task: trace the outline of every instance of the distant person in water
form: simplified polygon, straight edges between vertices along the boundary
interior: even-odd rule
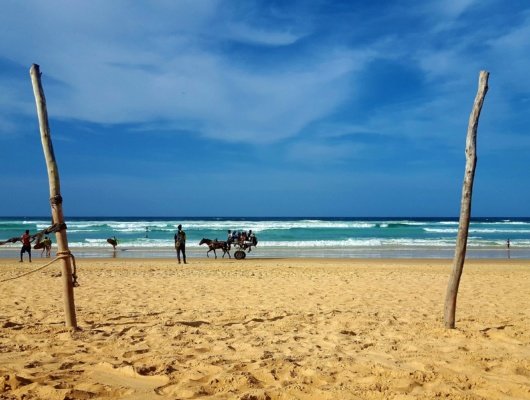
[[[26,230],[24,234],[22,235],[20,239],[22,242],[22,247],[20,253],[20,262],[23,262],[23,255],[26,251],[28,253],[29,261],[30,263],[31,261],[31,243],[32,239],[29,233],[29,230]]]
[[[507,249],[510,249],[510,238],[509,240],[508,238],[506,243]]]
[[[181,262],[180,253],[182,253],[183,263],[186,264],[186,257],[185,250],[186,236],[185,232],[182,229],[182,225],[179,224],[177,233],[174,236],[175,243],[175,247],[177,254],[178,263],[180,264]]]

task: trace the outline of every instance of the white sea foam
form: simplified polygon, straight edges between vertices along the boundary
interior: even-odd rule
[[[116,236],[119,240],[119,248],[145,250],[154,249],[174,250],[173,234],[181,223],[188,234],[188,248],[199,249],[198,241],[203,235],[212,238],[224,239],[227,230],[253,230],[260,241],[257,248],[266,248],[297,252],[305,249],[342,249],[355,251],[362,248],[399,248],[410,249],[414,247],[422,248],[449,248],[454,246],[458,229],[458,221],[417,221],[405,219],[357,220],[330,220],[320,219],[288,220],[278,219],[274,220],[204,219],[191,219],[123,220],[110,218],[105,220],[67,220],[70,246],[84,248],[113,249],[106,241],[107,237]],[[471,222],[469,245],[484,248],[490,246],[501,248],[506,246],[506,240],[509,236],[513,248],[530,246],[530,222],[504,220]],[[45,218],[32,220],[26,219],[2,221],[9,226],[3,237],[11,237],[19,234],[20,226],[13,230],[12,224],[36,225],[39,230],[49,227],[50,223]]]
[[[482,229],[478,228],[470,228],[469,232],[478,233],[530,233],[530,229],[516,229],[518,230],[512,229],[492,229],[486,228]]]
[[[355,229],[374,228],[377,223],[358,221],[328,221],[312,220],[290,221],[240,221],[232,220],[218,221],[200,220],[186,221],[184,220],[180,222],[176,221],[159,222],[157,221],[142,221],[128,222],[106,221],[97,221],[96,225],[100,226],[103,224],[118,232],[144,232],[147,226],[150,230],[166,231],[171,232],[176,230],[178,225],[182,224],[186,231],[203,230],[219,230],[223,231],[230,230],[250,229],[257,233],[267,230],[315,229]],[[76,229],[79,225],[71,225]]]
[[[256,249],[263,248],[289,248],[293,249],[300,248],[364,248],[371,247],[375,248],[386,247],[431,247],[435,248],[442,247],[452,247],[456,244],[454,240],[402,239],[373,239],[350,239],[341,241],[333,240],[284,241],[260,241]],[[117,248],[174,248],[174,240],[155,240],[133,241],[121,240]],[[71,247],[92,248],[110,248],[111,246],[104,239],[87,239],[82,242],[74,242],[70,243]],[[469,238],[469,245],[477,247],[487,247],[494,246],[505,247],[505,240],[500,240],[484,241],[479,239]],[[530,245],[530,240],[511,241],[512,247],[525,247]],[[197,241],[188,241],[185,247],[192,248],[198,248],[200,247]]]
[[[437,247],[450,246],[454,245],[454,240],[400,239],[391,239],[370,238],[366,239],[328,240],[287,241],[260,241],[257,248],[265,247],[307,248],[305,247],[322,248],[332,247],[336,248],[373,247],[396,246],[422,246]],[[118,247],[130,247],[147,248],[152,247],[157,248],[174,247],[174,240],[168,240],[144,239],[131,241],[125,240],[119,241]],[[77,247],[111,247],[105,239],[87,239],[82,242],[73,242],[70,246]],[[200,247],[197,241],[188,240],[185,247]]]
[[[247,230],[250,229],[257,233],[267,230],[281,230],[304,229],[344,229],[351,228],[356,229],[373,228],[377,224],[373,223],[364,222],[334,221],[306,220],[296,221],[229,221],[190,221],[185,223],[189,231],[194,230],[214,230],[243,229]]]
[[[436,225],[458,227],[458,221],[433,221],[429,222],[405,220],[365,221],[320,220],[316,219],[296,220],[270,220],[262,221],[240,220],[184,220],[180,221],[164,220],[150,221],[143,220],[135,221],[97,220],[91,221],[67,221],[69,230],[90,231],[107,227],[118,232],[130,233],[145,232],[146,228],[156,231],[168,232],[175,231],[180,223],[189,231],[200,230],[252,229],[255,233],[271,230],[314,229],[368,229],[377,227],[385,229],[393,225],[416,226],[431,226],[423,229],[429,232],[436,232],[441,233],[454,231],[444,231],[445,228],[437,228]],[[496,229],[488,226],[504,226],[515,225],[519,226],[530,225],[529,223],[516,221],[497,221],[495,222],[471,222],[471,229]],[[49,226],[49,222],[39,220],[37,221],[23,221],[23,224],[36,224],[38,229],[43,229]],[[528,233],[530,229],[522,232]]]
[[[523,229],[503,229],[481,228],[469,228],[469,233],[477,233],[490,234],[501,233],[505,234],[510,233],[516,234],[521,233],[530,233],[530,228],[529,230]],[[441,233],[445,234],[450,233],[457,233],[459,228],[423,228],[424,231],[434,233]]]
[[[455,228],[424,228],[422,229],[426,232],[435,233],[444,233],[442,234],[451,233],[457,233],[459,229]]]
[[[301,250],[316,250],[320,249],[324,251],[333,249],[347,251],[382,251],[386,249],[400,249],[414,251],[414,249],[443,249],[452,252],[455,244],[455,240],[434,240],[418,239],[414,240],[400,239],[384,240],[372,238],[364,240],[349,239],[344,241],[324,240],[300,241],[295,242],[285,241],[261,241],[251,254],[260,254],[260,251],[270,252],[286,250],[286,255],[298,254]],[[174,252],[174,240],[157,240],[145,239],[132,241],[123,240],[118,243],[118,250],[141,251],[147,251],[155,255],[157,251],[168,252]],[[68,243],[71,250],[79,249],[101,251],[112,251],[112,247],[103,239],[87,239],[81,242],[76,241]],[[505,241],[501,240],[485,241],[476,238],[470,237],[468,243],[469,249],[490,248],[505,249]],[[530,247],[530,239],[511,240],[512,251],[527,251]],[[206,246],[199,246],[198,241],[187,241],[187,247],[192,251],[206,250]],[[7,244],[1,247],[5,250],[12,250],[18,252],[21,244]],[[55,242],[53,246],[55,252],[56,246]]]

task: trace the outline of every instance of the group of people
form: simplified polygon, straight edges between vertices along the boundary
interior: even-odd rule
[[[23,262],[23,257],[24,253],[28,253],[28,258],[30,263],[32,261],[31,256],[31,243],[35,238],[30,235],[29,230],[26,230],[24,234],[19,238],[22,243],[22,247],[20,253],[20,261],[18,262]],[[43,240],[37,243],[41,245],[35,248],[42,248],[41,257],[45,254],[49,258],[51,254],[51,249],[52,243],[51,239],[46,235]]]
[[[179,265],[181,262],[181,256],[183,264],[186,264],[186,254],[185,250],[186,244],[186,234],[179,223],[178,229],[174,236],[175,246],[177,254],[177,258]],[[255,242],[256,238],[252,230],[247,231],[236,231],[228,230],[227,243],[240,242]],[[23,262],[23,254],[28,252],[29,262],[31,262],[31,242],[34,240],[27,229],[24,234],[21,236],[22,246],[20,254],[20,262]],[[40,256],[46,251],[46,257],[50,257],[51,247],[51,239],[46,235],[43,241],[43,251]],[[115,250],[118,240],[114,237],[106,240],[113,246]]]
[[[174,237],[175,247],[177,254],[178,263],[181,264],[181,257],[182,255],[182,260],[185,265],[186,263],[186,255],[185,251],[186,237],[186,233],[182,229],[182,225],[179,224],[177,233],[175,233]],[[112,238],[107,239],[107,242],[112,245],[115,251],[118,241],[115,236]],[[147,236],[148,229],[146,226],[146,238]]]
[[[255,234],[250,229],[248,232],[242,231],[235,231],[228,230],[227,242],[229,243],[238,242],[250,242],[254,243],[256,240]]]
[[[177,258],[179,265],[181,262],[181,255],[182,257],[182,262],[186,265],[186,254],[185,250],[186,240],[186,234],[179,223],[177,230],[178,229],[174,236],[175,247],[177,254]],[[244,231],[236,231],[228,230],[227,243],[242,242],[250,242],[255,245],[257,241],[255,234],[250,229],[248,232]]]

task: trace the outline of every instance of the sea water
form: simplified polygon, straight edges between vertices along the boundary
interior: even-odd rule
[[[66,219],[69,247],[80,257],[174,257],[174,235],[180,223],[187,234],[186,249],[189,257],[205,257],[207,248],[198,244],[202,238],[226,240],[228,230],[245,231],[252,230],[260,241],[248,256],[263,257],[323,257],[388,258],[449,258],[453,256],[459,221],[455,218],[236,218],[174,218],[75,217]],[[467,256],[471,258],[530,258],[530,218],[473,218],[469,230]],[[1,217],[0,222],[0,241],[19,236],[28,228],[32,234],[47,228],[51,223],[48,218],[27,218]],[[0,257],[13,257],[20,247],[19,243],[0,246]],[[106,239],[115,236],[119,243],[115,254]],[[55,242],[53,233],[50,238]]]

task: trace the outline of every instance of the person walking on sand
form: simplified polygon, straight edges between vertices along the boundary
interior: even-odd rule
[[[112,238],[108,238],[107,241],[108,243],[112,245],[113,249],[113,251],[116,251],[116,246],[118,245],[118,241],[116,237],[114,235]]]
[[[42,257],[44,253],[46,257],[49,258],[50,258],[51,254],[52,240],[47,236],[45,236],[45,237],[42,243],[43,243],[43,247],[44,246],[41,253],[41,257]]]
[[[183,263],[186,264],[186,257],[185,250],[186,236],[185,232],[182,229],[182,225],[178,224],[178,230],[174,237],[175,243],[175,247],[177,254],[178,263],[180,264],[181,262],[180,253],[182,252]]]
[[[26,230],[24,234],[21,236],[22,246],[20,253],[20,261],[18,262],[23,262],[23,255],[26,251],[28,254],[30,264],[31,262],[31,243],[32,239],[29,233],[29,230]]]

